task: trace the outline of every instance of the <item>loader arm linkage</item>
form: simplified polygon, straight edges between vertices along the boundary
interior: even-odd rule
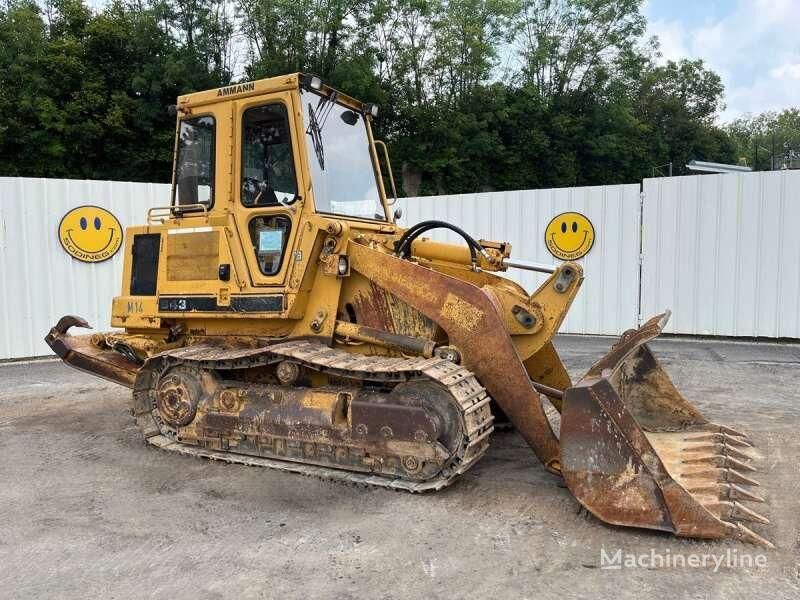
[[[464,362],[477,376],[548,470],[555,473],[561,472],[558,440],[550,425],[538,396],[493,303],[485,291],[469,283],[420,266],[415,263],[353,243],[350,247],[352,267],[437,323],[447,332],[449,342],[460,350]],[[580,277],[575,273],[570,288],[562,294],[563,304],[559,313],[565,313],[580,285]],[[543,341],[549,341],[550,335],[544,331]]]
[[[538,393],[547,389],[532,382],[503,326],[502,320],[488,293],[474,285],[357,244],[351,244],[352,267],[438,323],[447,332],[450,342],[461,350],[464,364],[474,372],[548,470],[563,475],[571,492],[592,514],[609,523],[669,531],[680,536],[710,538],[732,537],[767,547],[771,544],[738,521],[769,522],[741,504],[741,500],[763,501],[741,486],[758,485],[740,472],[752,470],[746,437],[732,429],[708,422],[676,389],[645,344],[659,335],[670,313],[654,317],[637,330],[628,330],[614,347],[592,367],[582,380],[564,392],[559,442],[543,410]],[[561,305],[550,304],[545,319],[560,324],[580,284],[580,275],[561,288]],[[563,268],[580,269],[569,263],[560,267],[539,290],[545,290],[562,276]],[[542,342],[549,342],[555,331],[546,331]]]

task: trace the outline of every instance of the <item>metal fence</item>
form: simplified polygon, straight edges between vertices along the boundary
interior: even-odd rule
[[[588,187],[401,199],[408,225],[424,219],[440,219],[458,223],[476,237],[512,242],[514,257],[539,261],[553,261],[544,244],[544,228],[552,217],[566,210],[584,213],[594,223],[597,235],[595,246],[582,262],[587,278],[561,331],[575,333],[616,334],[669,307],[673,313],[666,332],[681,334],[745,337],[800,338],[800,171],[783,171],[644,179],[640,207],[639,185]],[[509,269],[509,275],[529,290],[534,289],[541,276]],[[452,233],[441,238],[457,241]]]
[[[800,338],[800,171],[777,171],[729,175],[692,176],[644,180],[642,295],[642,311],[645,315],[670,306],[674,312],[667,331],[684,334],[787,338]]]
[[[595,246],[581,261],[587,278],[562,328],[562,332],[615,335],[668,307],[674,311],[668,331],[675,333],[753,337],[800,338],[800,172],[778,172],[648,179],[640,184],[505,192],[400,199],[406,225],[433,218],[456,223],[475,237],[513,243],[513,257],[555,264],[545,245],[544,228],[559,212],[581,212],[593,222],[596,232]],[[169,185],[117,182],[0,178],[0,360],[49,354],[42,337],[62,314],[79,314],[101,329],[109,326],[111,298],[120,292],[122,251],[106,262],[89,264],[74,260],[61,249],[57,233],[60,218],[72,208],[90,203],[112,211],[124,227],[144,222],[147,208],[169,204]],[[531,292],[542,282],[544,275],[510,269],[508,274]],[[431,237],[458,242],[452,233],[435,233]]]
[[[83,205],[95,205],[111,211],[124,227],[144,222],[147,209],[154,206],[170,204],[170,185],[120,182],[16,178],[0,178],[0,359],[47,355],[51,352],[42,339],[56,320],[65,314],[81,315],[98,328],[109,328],[112,297],[120,293],[123,250],[106,262],[89,264],[75,260],[61,248],[58,237],[59,221],[70,209]]]

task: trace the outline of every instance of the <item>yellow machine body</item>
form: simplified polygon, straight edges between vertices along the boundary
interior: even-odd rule
[[[750,467],[745,436],[706,421],[673,387],[644,344],[660,332],[666,317],[656,317],[638,330],[632,330],[575,386],[551,343],[584,279],[580,265],[569,262],[551,268],[528,266],[547,275],[532,294],[500,274],[512,264],[510,244],[474,239],[453,225],[431,222],[407,229],[397,224],[392,213],[396,199],[386,147],[372,138],[373,108],[327,86],[316,77],[294,74],[180,96],[178,100],[172,204],[148,211],[146,224],[126,229],[121,294],[112,301],[112,332],[75,337],[66,330],[85,321],[67,316],[47,335],[47,342],[68,364],[133,388],[132,410],[149,442],[164,448],[237,462],[353,478],[414,491],[444,487],[485,453],[496,419],[503,415],[518,430],[548,470],[562,475],[579,501],[604,521],[700,537],[732,537],[765,542],[737,520],[759,520],[738,501],[760,499],[741,487],[754,483],[741,474]],[[425,232],[444,225],[463,236],[465,244],[446,244],[422,237]],[[542,396],[563,414],[559,438],[545,413]]]

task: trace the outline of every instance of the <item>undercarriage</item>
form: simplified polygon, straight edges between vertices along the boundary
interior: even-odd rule
[[[293,341],[260,348],[233,349],[201,345],[165,353],[147,362],[135,379],[132,412],[148,443],[167,449],[219,458],[273,467],[278,460],[282,470],[307,472],[306,464],[331,470],[327,476],[416,491],[444,488],[476,462],[486,451],[493,421],[486,392],[470,371],[443,358],[386,358],[379,360],[329,348],[315,341]],[[332,470],[352,472],[346,475]]]

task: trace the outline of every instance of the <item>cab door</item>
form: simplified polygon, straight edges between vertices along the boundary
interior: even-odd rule
[[[222,104],[211,104],[200,107],[180,119],[176,144],[175,184],[173,190],[173,206],[194,209],[182,214],[169,225],[155,228],[134,237],[130,250],[134,260],[152,243],[159,250],[149,262],[149,269],[157,271],[156,287],[150,290],[150,295],[158,295],[158,311],[164,313],[200,311],[212,313],[229,304],[230,266],[234,261],[235,248],[230,245],[224,222],[217,219],[229,201],[225,190],[230,158],[225,144],[217,142],[227,136],[231,110]],[[141,273],[137,276],[137,263],[133,262],[131,277],[131,296],[137,296],[135,283],[142,275],[151,280],[153,274]],[[195,210],[201,204],[206,210]]]
[[[296,130],[295,109],[291,92],[278,92],[234,102],[234,140],[235,154],[233,180],[236,224],[253,286],[284,287],[291,267],[300,211],[302,183],[297,139],[302,134]]]

